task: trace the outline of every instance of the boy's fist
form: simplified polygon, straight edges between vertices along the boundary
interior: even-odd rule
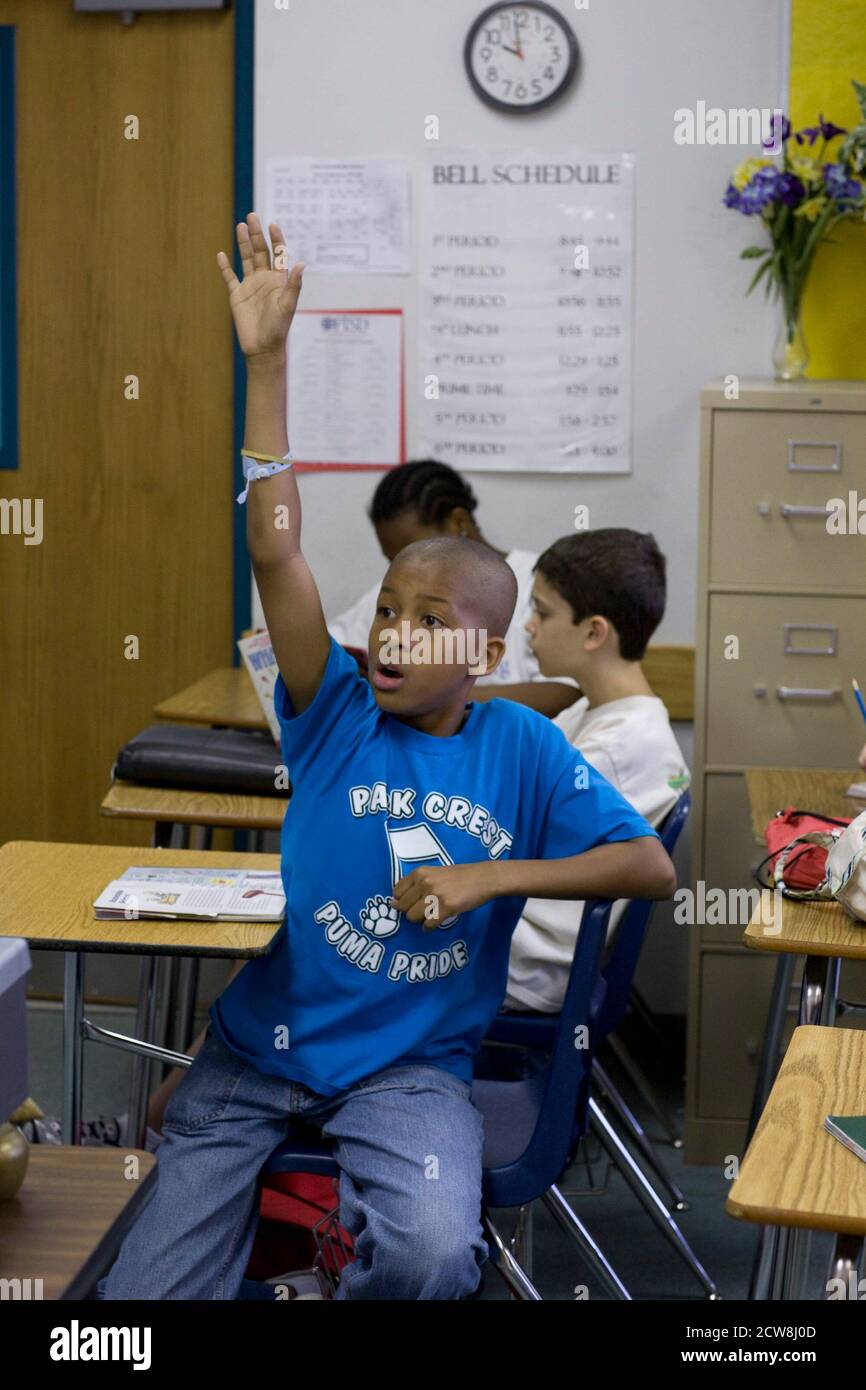
[[[448,919],[481,906],[493,896],[492,866],[487,862],[458,865],[417,867],[394,884],[391,902],[410,921],[423,924],[426,931],[446,923]]]
[[[274,250],[274,267],[258,214],[250,213],[246,222],[237,223],[236,231],[243,272],[242,281],[235,275],[228,257],[222,252],[217,253],[217,262],[229,291],[229,301],[241,350],[248,359],[273,356],[283,352],[300,293],[304,265],[301,261],[288,270],[287,250],[279,224],[271,223],[269,228]]]

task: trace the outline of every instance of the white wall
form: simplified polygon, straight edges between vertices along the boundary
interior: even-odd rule
[[[584,67],[576,88],[550,110],[519,116],[499,115],[476,98],[463,73],[464,36],[485,0],[291,0],[288,11],[276,10],[272,0],[258,0],[256,11],[255,210],[264,213],[266,160],[287,155],[399,157],[417,169],[430,153],[422,131],[425,115],[439,115],[443,147],[491,148],[519,141],[570,154],[589,146],[634,151],[637,160],[633,450],[633,474],[623,477],[470,473],[483,532],[495,545],[541,549],[572,527],[575,503],[589,504],[592,526],[623,525],[652,530],[669,558],[669,603],[659,638],[675,643],[694,640],[699,389],[706,380],[726,374],[768,375],[774,318],[761,299],[742,297],[751,270],[737,255],[755,236],[754,222],[724,208],[720,202],[731,166],[756,150],[740,146],[678,146],[673,142],[674,110],[703,102],[723,108],[779,106],[784,80],[784,0],[589,0],[589,10],[577,10],[569,0],[553,0],[576,28]],[[305,546],[330,617],[381,575],[383,563],[364,509],[380,473],[301,475]],[[419,376],[414,348],[415,286],[413,277],[307,273],[302,297],[305,307],[403,307],[406,331],[407,456],[414,456]]]

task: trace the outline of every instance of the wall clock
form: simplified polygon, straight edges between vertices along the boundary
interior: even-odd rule
[[[535,0],[525,4],[495,3],[484,10],[474,22],[467,36],[464,51],[464,61],[471,85],[482,99],[497,109],[512,112],[536,110],[555,100],[570,86],[576,75],[579,61],[579,48],[574,32],[563,16],[549,4]]]

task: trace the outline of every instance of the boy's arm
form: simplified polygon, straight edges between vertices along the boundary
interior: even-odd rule
[[[415,869],[394,886],[393,901],[409,920],[435,928],[444,917],[473,909],[497,897],[526,897],[582,900],[597,898],[616,900],[620,898],[665,899],[672,896],[678,883],[673,863],[656,836],[641,836],[628,840],[602,844],[577,855],[557,859],[489,861],[442,867],[432,866]]]
[[[276,661],[296,714],[307,708],[316,694],[327,663],[330,643],[318,589],[300,547],[301,500],[292,468],[250,483],[247,498],[247,544]],[[229,290],[229,301],[240,346],[246,360],[247,378],[244,449],[283,457],[289,451],[286,424],[286,340],[300,293],[303,265],[297,264],[287,273],[284,244],[278,224],[270,223],[275,269],[256,213],[236,227],[244,279],[238,280],[227,257],[221,251],[216,259]]]
[[[660,900],[672,897],[677,885],[677,877],[672,861],[657,837],[648,835],[597,846],[578,855],[557,859],[503,861],[488,866],[496,871],[494,897],[519,896],[564,899],[627,898]]]
[[[500,685],[475,685],[472,691],[472,700],[482,702],[495,698],[505,698],[524,705],[552,718],[580,698],[580,691],[573,687],[557,681],[526,681]]]

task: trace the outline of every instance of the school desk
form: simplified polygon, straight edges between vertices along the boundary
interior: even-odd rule
[[[171,722],[201,724],[218,727],[261,730],[268,728],[252,683],[244,666],[215,669],[197,681],[153,707],[156,718]],[[652,688],[664,701],[672,719],[690,721],[693,717],[694,647],[657,645],[648,648],[643,664],[645,673]]]
[[[845,797],[845,789],[855,782],[866,782],[866,772],[859,768],[839,769],[751,767],[744,770],[755,840],[761,844],[765,843],[764,828],[779,810],[791,805],[800,810],[807,810],[838,818],[852,819],[866,808],[866,801]]]
[[[187,867],[267,869],[280,870],[280,856],[223,852],[42,842],[12,841],[0,847],[0,936],[24,937],[32,948],[62,950],[65,954],[63,1021],[63,1143],[72,1144],[78,1141],[82,1091],[83,1040],[88,1039],[135,1054],[128,1132],[133,1142],[143,1148],[147,1098],[144,1085],[147,1057],[183,1067],[192,1064],[189,1057],[152,1043],[156,1004],[156,976],[159,957],[173,956],[243,959],[266,954],[280,929],[280,923],[168,921],[150,919],[97,921],[91,905],[105,887],[130,867],[168,865]],[[135,1038],[97,1027],[84,1016],[84,969],[87,952],[130,953],[143,957]]]
[[[243,666],[215,669],[191,685],[156,705],[153,712],[158,719],[178,723],[189,723],[238,729],[267,730],[268,726],[252,683]]]
[[[754,838],[764,845],[764,827],[777,811],[789,805],[840,818],[854,818],[866,806],[866,802],[844,797],[845,789],[854,782],[866,779],[861,770],[752,767],[745,771]],[[775,1073],[797,957],[809,954],[798,945],[790,949],[772,944],[773,938],[754,932],[745,939],[746,946],[780,952],[759,1063],[747,1139],[752,1135]],[[803,922],[808,935],[815,918],[788,913],[784,917],[785,930],[791,927],[798,936]],[[859,959],[856,933],[846,929],[845,940],[853,947],[852,952],[845,951],[839,958]],[[838,985],[838,965],[834,981],[834,990]],[[798,905],[788,901],[787,908]],[[824,954],[817,949],[812,955]],[[800,1022],[812,1021],[801,1017]]]
[[[749,1141],[756,1132],[766,1105],[777,1066],[787,1012],[787,1000],[796,959],[803,959],[799,1024],[834,1026],[836,1019],[839,975],[842,960],[866,960],[866,924],[858,924],[835,902],[806,902],[780,898],[778,920],[772,920],[772,895],[766,890],[745,932],[743,942],[749,949],[778,953],[784,969],[778,970],[761,1053],[748,1132]],[[786,1261],[772,1253],[773,1241],[783,1246],[789,1242],[776,1234],[762,1241],[753,1276],[753,1289],[763,1291],[775,1263]],[[805,1267],[808,1239],[799,1240],[800,1253],[796,1268]]]
[[[845,1296],[851,1298],[866,1234],[866,1164],[824,1129],[825,1116],[863,1114],[866,1091],[866,1032],[857,1029],[811,1026],[796,1028],[754,1136],[748,1148],[726,1203],[726,1212],[739,1219],[760,1223],[766,1228],[784,1227],[791,1237],[775,1249],[768,1274],[768,1295],[775,1298],[801,1298],[804,1268],[802,1231],[827,1230],[836,1235],[831,1278],[841,1280]],[[840,1287],[833,1284],[825,1293],[840,1295]]]
[[[180,827],[180,846],[188,849],[190,827],[196,827],[199,841],[195,848],[209,850],[213,828],[253,830],[256,834],[251,850],[261,851],[261,835],[266,831],[280,831],[289,799],[261,795],[145,786],[119,780],[113,783],[101,804],[101,813],[109,817],[154,822],[152,845],[164,848],[172,846],[174,826]],[[167,1010],[165,1044],[184,1052],[191,1041],[199,970],[198,957],[171,958],[166,985],[172,1006]]]
[[[173,825],[189,825],[209,828],[250,829],[258,831],[280,831],[289,802],[287,797],[282,797],[220,791],[190,790],[171,787],[154,787],[118,780],[113,783],[103,800],[100,809],[103,815],[117,818],[150,821],[156,826],[169,828],[161,832],[165,836]]]
[[[32,1145],[24,1181],[14,1199],[0,1203],[0,1280],[20,1281],[20,1297],[52,1299],[80,1299],[113,1262],[125,1236],[152,1192],[155,1155],[128,1147]],[[131,1176],[130,1158],[136,1159],[137,1175]],[[14,1331],[6,1325],[7,1344]]]
[[[831,1026],[835,1021],[841,960],[866,960],[866,924],[856,923],[835,901],[813,902],[778,898],[778,920],[773,920],[772,894],[765,889],[743,937],[744,946],[754,950],[778,954],[785,969],[777,973],[757,1077],[750,1133],[754,1130],[775,1073],[785,1022],[788,995],[797,958],[803,959],[799,1022],[805,1024],[824,1022]]]

